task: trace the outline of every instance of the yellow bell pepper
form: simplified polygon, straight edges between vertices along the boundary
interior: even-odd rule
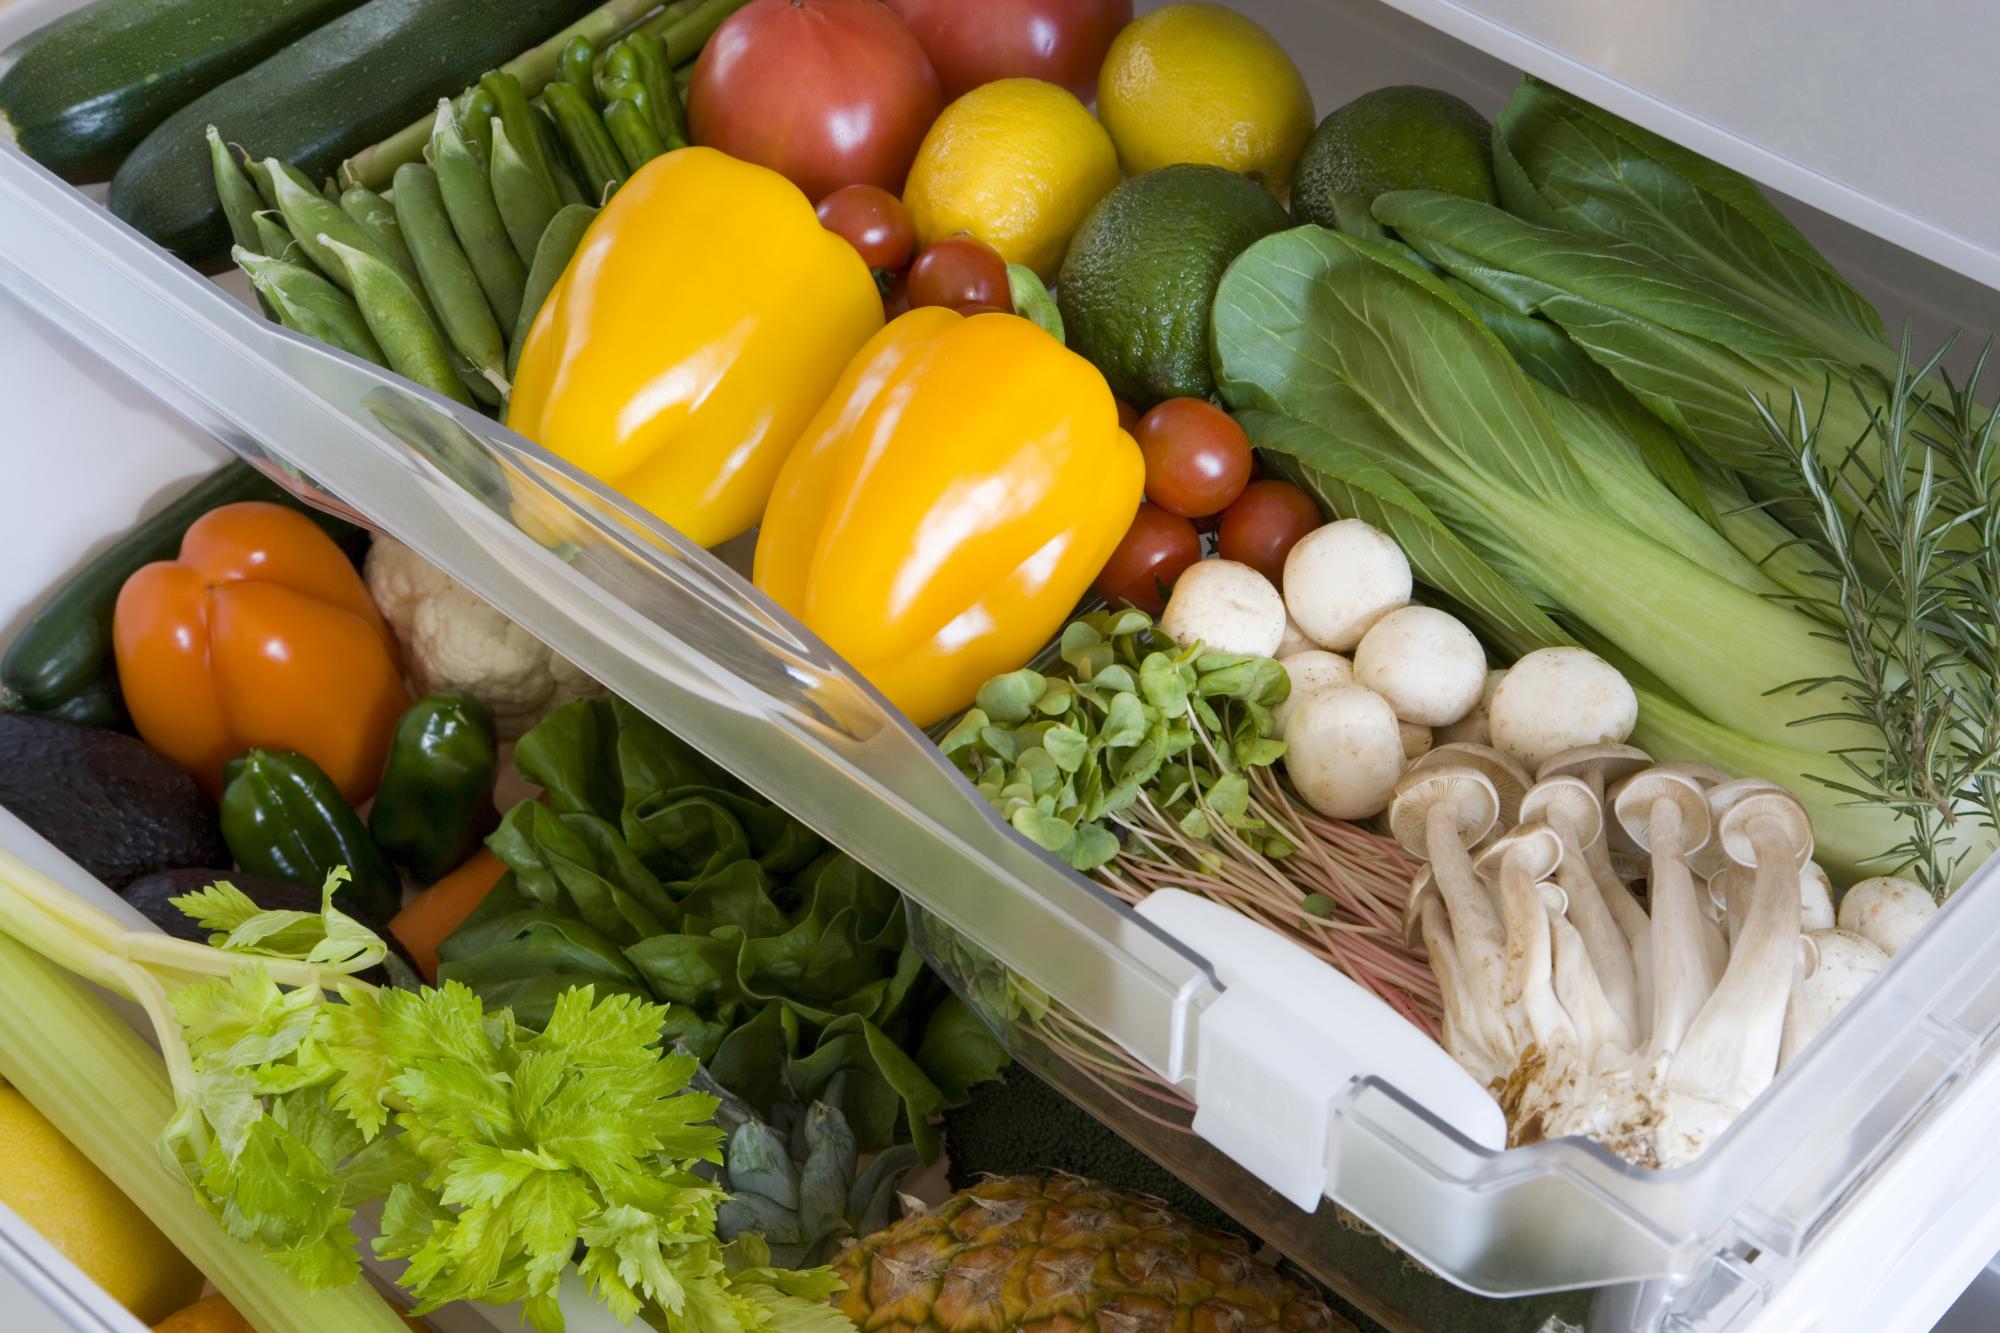
[[[944,308],[920,308],[888,324],[855,358],[783,466],[759,535],[752,576],[758,586],[839,652],[918,725],[929,725],[968,704],[985,678],[1022,666],[1057,632],[1127,531],[1141,498],[1144,468],[1139,448],[1118,424],[1115,402],[1102,375],[1038,326],[1018,316],[990,313],[966,318]]]
[[[530,329],[518,364],[507,424],[637,502],[701,545],[717,545],[755,526],[786,455],[853,355],[884,323],[881,299],[870,271],[850,244],[820,226],[811,203],[780,174],[706,148],[688,148],[654,159],[622,186],[592,224]]]

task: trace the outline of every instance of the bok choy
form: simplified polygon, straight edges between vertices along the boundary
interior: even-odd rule
[[[1848,654],[1820,621],[1774,594],[1773,575],[1719,541],[1604,410],[1532,379],[1463,299],[1397,247],[1308,227],[1265,238],[1245,252],[1226,274],[1214,304],[1213,335],[1218,384],[1257,445],[1339,512],[1368,519],[1400,541],[1419,576],[1463,604],[1493,641],[1514,652],[1579,640],[1610,653],[1642,692],[1640,744],[1661,757],[1696,759],[1782,781],[1807,801],[1828,866],[1848,875],[1899,841],[1892,812],[1857,807],[1824,783],[1843,774],[1836,752],[1880,745],[1879,732],[1794,688],[1803,679],[1835,679],[1852,669]]]

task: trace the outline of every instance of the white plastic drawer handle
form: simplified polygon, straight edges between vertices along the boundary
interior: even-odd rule
[[[1226,992],[1201,1014],[1197,1034],[1194,1131],[1300,1208],[1313,1212],[1334,1181],[1330,1123],[1332,1102],[1356,1078],[1376,1076],[1478,1146],[1495,1150],[1505,1147],[1506,1125],[1500,1106],[1446,1052],[1381,1001],[1298,945],[1223,905],[1180,890],[1157,890],[1135,910],[1208,959]]]

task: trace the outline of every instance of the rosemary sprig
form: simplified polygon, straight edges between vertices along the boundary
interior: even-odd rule
[[[1808,539],[1831,566],[1828,606],[1855,666],[1851,675],[1801,682],[1802,687],[1839,695],[1845,711],[1834,714],[1872,724],[1885,739],[1881,747],[1838,752],[1853,781],[1827,784],[1860,800],[1888,806],[1904,815],[1908,836],[1880,856],[1886,871],[1906,864],[1931,893],[1942,897],[1971,853],[1964,822],[2000,832],[2000,532],[2000,445],[1993,416],[1977,406],[1977,388],[1993,344],[1984,349],[1963,389],[1940,369],[1952,342],[1917,364],[1906,332],[1887,400],[1875,397],[1866,433],[1843,450],[1820,447],[1821,425],[1795,395],[1787,423],[1760,406],[1767,427],[1793,458],[1812,508]]]

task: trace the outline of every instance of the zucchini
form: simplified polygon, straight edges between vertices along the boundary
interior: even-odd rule
[[[120,158],[176,109],[227,78],[355,6],[360,0],[99,0],[32,31],[0,53],[0,117],[24,152],[72,181],[103,180]]]
[[[127,158],[112,179],[108,204],[116,214],[148,236],[191,261],[209,258],[229,242],[227,226],[214,186],[204,129],[210,124],[259,159],[277,156],[316,181],[332,172],[344,157],[400,129],[503,62],[592,9],[597,0],[370,0],[185,105],[154,129]]]
[[[176,558],[186,528],[212,509],[237,501],[263,500],[305,508],[246,462],[233,459],[144,521],[88,563],[54,593],[0,655],[0,710],[45,714],[92,726],[122,726],[126,716],[116,679],[111,621],[117,596],[127,578],[144,564]],[[356,529],[340,520],[306,509],[337,541],[352,537]]]

